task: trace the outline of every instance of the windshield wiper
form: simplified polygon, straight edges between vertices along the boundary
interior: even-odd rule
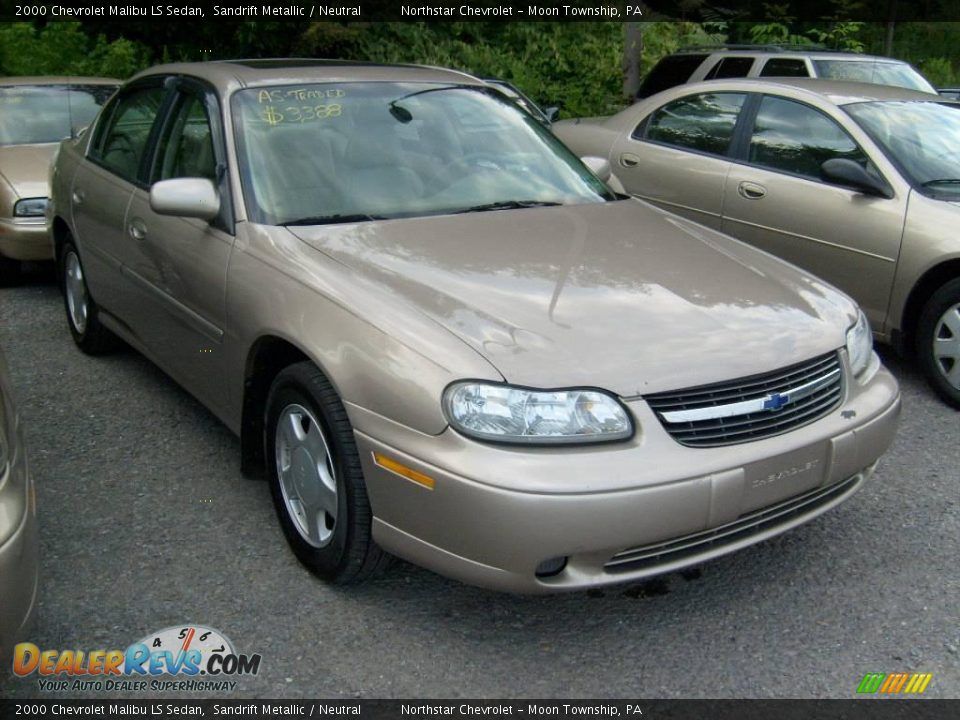
[[[313,216],[301,218],[281,223],[278,224],[283,227],[294,226],[320,225],[346,223],[380,220],[386,219],[385,217],[359,213],[355,214],[334,214],[322,216]]]
[[[539,207],[544,207],[559,206],[563,203],[551,201],[521,200],[505,201],[495,202],[478,205],[455,211],[454,214],[503,210]]]
[[[942,184],[953,185],[960,184],[960,178],[942,178],[940,179],[935,179],[924,182],[921,185],[921,187],[927,187],[933,185]]]

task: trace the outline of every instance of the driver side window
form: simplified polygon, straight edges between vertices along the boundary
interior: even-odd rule
[[[153,181],[187,177],[196,178],[204,178],[217,182],[217,167],[210,122],[204,102],[200,97],[191,94],[182,96],[174,116],[161,140],[152,179]]]
[[[93,154],[103,166],[127,180],[132,181],[136,180],[141,162],[150,134],[163,100],[164,92],[161,87],[149,87],[134,90],[128,94],[117,99],[115,108],[98,138],[98,149]]]
[[[819,111],[801,103],[777,97],[765,96],[760,104],[749,146],[749,162],[752,164],[817,180],[821,179],[820,167],[824,161],[837,158],[850,159],[867,168],[868,158],[854,141],[835,121]]]

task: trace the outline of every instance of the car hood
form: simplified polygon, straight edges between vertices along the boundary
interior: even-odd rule
[[[58,143],[48,144],[0,146],[0,174],[10,185],[20,198],[49,196],[49,172],[52,159],[58,147]]]
[[[857,311],[852,301],[819,280],[728,237],[633,199],[610,203],[512,210],[333,226],[289,228],[300,239],[357,272],[387,286],[419,312],[429,316],[489,360],[510,383],[545,388],[588,386],[604,387],[624,397],[727,380],[786,366],[840,348]]]

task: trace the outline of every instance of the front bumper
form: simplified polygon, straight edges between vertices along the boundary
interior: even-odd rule
[[[50,260],[54,259],[53,245],[48,229],[46,218],[0,218],[0,255],[14,260],[27,261],[39,261]]]
[[[899,390],[895,379],[882,366],[865,387],[851,382],[843,402],[833,412],[811,424],[776,437],[717,448],[687,448],[673,441],[643,400],[629,403],[640,430],[631,442],[586,448],[540,449],[489,445],[473,441],[449,429],[439,436],[423,435],[354,406],[347,406],[354,425],[373,513],[373,536],[384,549],[407,560],[468,583],[510,592],[545,593],[633,581],[695,564],[763,540],[809,520],[845,500],[870,476],[877,460],[893,441],[900,408]],[[374,452],[389,457],[435,480],[433,490],[396,474],[374,462]],[[545,560],[566,556],[565,569],[550,577],[537,577],[536,568]],[[624,557],[641,557],[639,562],[621,562]]]
[[[0,494],[0,535],[0,663],[5,663],[11,658],[14,645],[26,639],[31,627],[36,609],[39,567],[38,541],[35,492],[20,437],[14,451],[8,472],[12,475],[5,480],[13,485],[2,492],[7,493],[17,492],[17,497]],[[13,527],[12,532],[6,533],[8,521]],[[4,480],[0,477],[0,487],[4,486]]]

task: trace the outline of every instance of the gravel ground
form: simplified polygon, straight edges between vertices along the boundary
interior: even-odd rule
[[[266,483],[240,476],[238,439],[147,360],[129,350],[106,358],[86,358],[71,343],[60,299],[47,268],[37,267],[20,287],[0,291],[0,342],[7,355],[24,417],[39,506],[43,565],[40,609],[32,640],[43,649],[115,649],[167,626],[195,622],[222,630],[240,652],[262,654],[261,673],[240,679],[231,697],[481,697],[536,698],[563,697],[851,697],[865,672],[923,671],[935,674],[926,696],[960,698],[960,570],[960,425],[957,414],[933,396],[914,369],[886,351],[882,357],[902,381],[904,408],[899,435],[872,482],[850,501],[801,529],[689,572],[626,588],[541,598],[515,597],[474,589],[399,561],[375,581],[359,588],[331,589],[302,569],[288,551],[275,520]],[[0,698],[57,697],[4,669],[0,673]]]

